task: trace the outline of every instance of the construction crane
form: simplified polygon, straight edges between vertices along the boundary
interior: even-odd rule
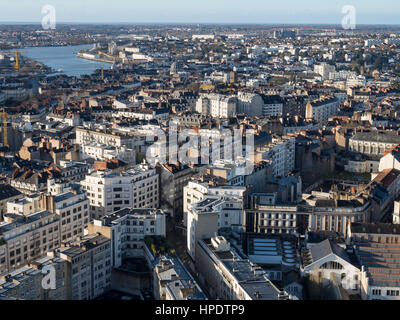
[[[5,147],[9,147],[8,143],[7,128],[7,113],[3,111],[3,112],[0,113],[0,115],[3,119],[3,146]]]
[[[15,60],[16,58],[15,62],[16,60],[15,64],[15,68],[18,72],[20,68],[19,60],[20,52],[18,51],[16,51],[16,55]]]

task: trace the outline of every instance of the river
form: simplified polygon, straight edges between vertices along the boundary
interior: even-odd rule
[[[94,45],[79,45],[77,46],[47,47],[33,47],[21,49],[20,51],[22,55],[34,60],[38,61],[57,71],[59,71],[69,76],[91,75],[96,69],[100,69],[103,65],[104,70],[110,68],[111,64],[88,60],[76,57],[76,54],[81,50],[91,49]]]

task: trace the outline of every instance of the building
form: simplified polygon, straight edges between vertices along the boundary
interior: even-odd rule
[[[187,226],[187,216],[189,211],[189,207],[204,199],[208,195],[220,196],[226,198],[235,198],[243,202],[246,192],[246,187],[240,186],[211,186],[204,182],[198,181],[194,180],[188,182],[183,191],[183,210],[184,216],[183,222],[184,226]]]
[[[278,289],[268,278],[262,268],[248,260],[242,259],[235,251],[231,250],[230,244],[224,237],[218,236],[210,239],[199,240],[198,252],[196,254],[196,268],[199,273],[199,279],[200,283],[207,287],[211,299],[232,300],[288,300],[289,296],[286,292]]]
[[[358,294],[360,291],[360,269],[357,265],[356,261],[350,257],[346,250],[335,243],[331,240],[327,239],[313,246],[304,252],[302,257],[303,261],[301,268],[301,272],[302,276],[308,275],[311,280],[325,285],[328,283],[333,283],[347,291],[350,294]]]
[[[242,113],[249,116],[262,116],[263,114],[263,100],[260,95],[252,93],[244,92],[238,92],[238,96],[237,111],[238,113]]]
[[[355,248],[355,253],[361,266],[361,276],[360,280],[361,286],[361,296],[363,300],[400,300],[400,277],[398,271],[400,267],[398,258],[400,247],[400,229],[398,225],[379,223],[352,223],[349,227],[347,242]]]
[[[0,184],[0,223],[4,220],[3,217],[4,214],[7,213],[7,202],[15,200],[23,198],[23,194],[11,186],[7,184]]]
[[[98,234],[89,234],[81,238],[76,241],[63,244],[58,254],[61,259],[67,261],[66,280],[67,300],[90,300],[99,296],[111,288],[111,273],[112,269],[111,256],[111,248],[110,239]]]
[[[136,145],[135,137],[127,133],[114,132],[103,130],[92,130],[81,127],[76,127],[76,138],[75,143],[79,145],[84,145],[93,142],[111,146],[120,147],[125,146],[129,148],[134,148]]]
[[[260,160],[264,160],[269,161],[272,168],[272,176],[275,178],[284,176],[294,170],[295,166],[295,138],[290,136],[283,136],[281,137],[273,137],[272,142],[265,146],[259,147],[255,150],[256,154],[256,161]]]
[[[186,165],[178,164],[179,165],[171,164],[158,164],[156,170],[159,175],[160,179],[160,204],[161,208],[170,213],[172,217],[178,217],[178,219],[182,220],[183,208],[183,191],[184,187],[189,181],[194,173],[194,169]]]
[[[363,154],[371,156],[384,156],[386,151],[392,149],[397,146],[400,142],[400,136],[396,132],[388,131],[365,131],[355,133],[349,140],[349,151]],[[383,167],[386,162],[385,159],[381,166]],[[388,158],[390,162],[390,155]]]
[[[162,256],[156,261],[153,273],[153,294],[156,300],[207,300],[206,296],[188,271],[178,257],[174,256]]]
[[[166,237],[166,215],[162,210],[148,209],[135,209],[125,208],[97,219],[88,225],[88,234],[100,233],[111,241],[111,263],[114,268],[120,267],[124,258],[138,256],[142,255],[144,245],[144,237],[149,236]]]
[[[72,241],[79,237],[83,236],[84,231],[88,224],[90,219],[89,208],[89,200],[85,192],[84,192],[79,188],[71,188],[71,189],[56,195],[49,195],[41,194],[40,199],[40,208],[56,214],[60,217],[60,234],[62,242]]]
[[[331,96],[321,97],[320,99],[308,102],[306,106],[306,119],[314,119],[320,124],[328,121],[330,117],[338,114],[340,104],[338,98]]]
[[[36,259],[46,254],[48,250],[51,250],[60,246],[60,217],[56,214],[46,211],[40,211],[23,215],[20,214],[10,213],[4,215],[5,221],[0,224],[0,273],[2,273],[13,270],[24,265],[29,261]]]
[[[231,118],[236,114],[237,110],[237,98],[234,96],[226,96],[219,94],[211,93],[213,94],[202,95],[197,99],[195,110],[199,113],[206,115],[211,115],[212,117],[225,118]]]
[[[92,218],[99,218],[106,214],[112,213],[126,207],[135,208],[159,208],[159,178],[156,169],[144,164],[136,166],[129,170],[123,172],[101,171],[95,171],[87,175],[85,179],[81,183],[88,196],[90,203],[90,213]]]
[[[0,296],[4,296],[9,298],[13,298],[19,300],[66,300],[66,277],[67,265],[66,261],[58,257],[44,256],[10,272],[4,273],[0,275]],[[47,283],[48,280],[46,276],[50,270],[54,270],[54,273],[50,274],[55,277],[54,282]]]
[[[329,79],[329,77],[330,73],[335,72],[335,68],[336,69],[334,65],[330,65],[326,63],[321,63],[323,64],[315,65],[314,68],[314,72],[320,75],[321,75],[323,80]]]
[[[380,159],[379,164],[379,170],[376,171],[382,172],[386,169],[395,169],[400,170],[400,146],[398,145],[393,148],[389,150],[386,150],[384,154]]]
[[[311,195],[307,194],[303,194],[303,198],[305,201],[305,205],[300,205],[299,208],[303,213],[308,214],[308,231],[334,231],[346,236],[348,230],[347,225],[352,222],[369,222],[371,218],[372,205],[370,200],[365,199],[362,195],[346,200],[340,200],[334,199],[332,194],[321,193],[313,191]]]
[[[260,114],[264,117],[281,116],[282,116],[283,110],[283,99],[278,95],[261,95],[262,101],[263,102],[262,107],[262,114]]]

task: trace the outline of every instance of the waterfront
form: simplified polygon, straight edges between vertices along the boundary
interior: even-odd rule
[[[69,76],[79,76],[93,73],[97,69],[102,68],[107,69],[111,67],[111,64],[88,60],[77,57],[76,54],[81,50],[91,49],[92,45],[79,45],[77,46],[51,47],[39,47],[25,48],[20,50],[21,54],[29,58],[40,62],[50,67],[54,70],[65,74]]]

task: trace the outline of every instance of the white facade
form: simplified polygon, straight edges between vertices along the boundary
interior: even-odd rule
[[[81,183],[83,187],[87,192],[90,202],[90,210],[92,218],[98,218],[102,216],[119,210],[126,207],[135,208],[158,208],[159,204],[159,177],[154,168],[151,168],[147,165],[139,165],[125,172],[93,172],[87,175],[85,179]]]
[[[99,232],[110,237],[111,242],[112,260],[111,262],[113,267],[117,268],[121,266],[123,258],[141,255],[144,245],[144,240],[146,236],[155,236],[166,237],[166,215],[162,210],[148,209],[132,209],[126,208],[111,214],[107,215],[100,219],[96,219],[89,226],[89,233]]]
[[[226,96],[218,94],[207,94],[209,95],[204,95],[200,97],[196,103],[196,112],[204,114],[208,114],[214,117],[227,118],[233,117],[236,113],[237,105],[237,101],[236,97],[232,96]]]
[[[273,138],[271,144],[266,147],[256,151],[260,153],[263,160],[271,161],[272,171],[273,177],[280,177],[284,176],[295,169],[295,137],[284,136],[281,138]]]

